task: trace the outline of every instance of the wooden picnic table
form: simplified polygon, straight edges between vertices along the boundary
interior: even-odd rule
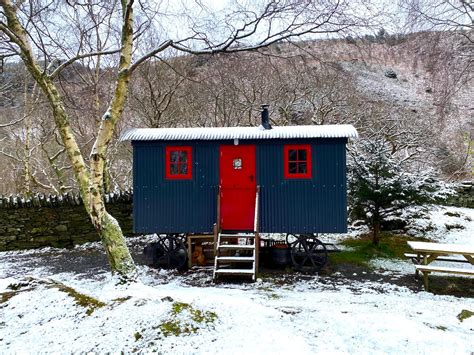
[[[416,274],[423,272],[425,290],[429,290],[428,277],[429,273],[434,272],[455,274],[474,275],[474,270],[472,269],[457,268],[441,266],[431,266],[430,263],[436,260],[447,261],[465,262],[474,265],[474,245],[463,245],[448,243],[440,243],[426,242],[408,241],[407,243],[412,250],[417,254],[417,258],[413,261],[419,264],[415,266],[416,270]],[[465,259],[451,259],[448,255],[461,256]]]
[[[410,247],[415,252],[420,256],[420,260],[425,266],[429,264],[441,256],[450,255],[461,255],[465,258],[467,262],[474,265],[474,246],[470,245],[463,245],[448,243],[419,242],[417,241],[408,241],[407,243]]]

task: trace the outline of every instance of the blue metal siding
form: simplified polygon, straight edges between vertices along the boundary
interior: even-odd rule
[[[326,233],[342,233],[347,231],[346,163],[345,138],[332,139],[241,140],[239,144],[256,144],[257,184],[261,186],[260,210],[261,214],[261,232]],[[216,208],[219,176],[219,145],[224,144],[233,144],[233,141],[134,141],[134,230],[138,233],[150,233],[211,232],[216,219]],[[283,148],[284,144],[312,144],[313,171],[312,179],[293,179],[285,180],[283,174]],[[193,180],[164,180],[164,149],[165,145],[189,145],[193,147]]]
[[[134,152],[134,232],[139,233],[171,233],[194,232],[198,233],[211,232],[216,219],[218,182],[218,152],[215,148],[215,144],[198,142],[167,143],[153,142],[133,142]],[[166,180],[164,168],[165,145],[185,145],[193,147],[193,176],[191,180]]]
[[[300,140],[260,142],[257,148],[257,181],[261,188],[261,232],[320,233],[342,233],[347,232],[346,169],[345,161],[346,157],[345,149],[346,139],[316,139],[312,140]],[[284,179],[283,148],[284,144],[312,144],[312,179]]]

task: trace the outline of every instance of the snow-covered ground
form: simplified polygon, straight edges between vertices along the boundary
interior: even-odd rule
[[[103,268],[86,261],[95,272],[89,274],[78,266],[94,253],[99,253],[97,245],[92,244],[70,251],[52,249],[33,251],[0,253],[0,353],[36,353],[117,352],[202,353],[239,354],[243,353],[280,354],[337,353],[451,353],[470,354],[474,349],[474,316],[461,321],[457,316],[464,310],[474,311],[474,298],[442,296],[397,285],[382,277],[387,273],[413,274],[411,263],[374,260],[373,278],[357,280],[345,277],[338,272],[324,276],[305,276],[282,282],[281,278],[269,276],[253,284],[210,284],[210,270],[179,274],[169,271],[159,271],[140,265],[140,282],[127,286],[116,286],[115,281]],[[432,209],[430,221],[441,229],[448,223],[462,223],[465,229],[451,228],[439,234],[439,240],[454,242],[472,243],[474,228],[474,210],[448,208],[461,216],[448,216],[444,209]],[[66,258],[70,263],[60,269],[58,260]]]

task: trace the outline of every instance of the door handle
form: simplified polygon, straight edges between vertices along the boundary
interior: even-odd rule
[[[253,182],[254,180],[254,175],[252,175],[254,174],[250,175],[250,181]]]

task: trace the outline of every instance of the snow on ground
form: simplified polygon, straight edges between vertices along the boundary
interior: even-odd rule
[[[163,285],[149,286],[146,275],[141,282],[125,288],[115,287],[111,278],[101,281],[77,279],[74,275],[63,274],[52,277],[73,287],[78,291],[96,298],[106,304],[87,315],[86,307],[78,305],[70,295],[53,287],[37,286],[34,290],[21,292],[2,305],[2,323],[0,331],[3,352],[18,352],[35,353],[39,351],[55,353],[68,352],[129,352],[135,349],[168,353],[278,353],[398,353],[427,352],[450,353],[470,353],[474,347],[474,316],[461,322],[456,316],[464,309],[474,309],[474,300],[434,295],[425,292],[415,293],[403,287],[369,282],[353,282],[347,285],[327,286],[320,284],[317,277],[281,287],[267,280],[250,285],[222,285],[215,287],[194,287],[183,284],[180,277]],[[214,312],[217,316],[214,321],[199,323],[189,321],[192,316],[188,311],[173,317],[172,310],[174,302],[183,302],[202,312]],[[196,333],[178,336],[163,334],[162,325],[177,319],[183,324],[190,323],[197,327]],[[0,287],[2,293],[15,279],[2,280]]]
[[[49,249],[0,253],[0,353],[126,352],[197,353],[224,353],[229,354],[252,353],[271,354],[348,353],[449,353],[470,354],[474,349],[474,316],[460,321],[457,316],[464,310],[474,311],[474,298],[437,295],[396,285],[382,275],[413,275],[413,264],[402,261],[373,260],[374,278],[357,280],[347,278],[338,272],[324,276],[306,276],[282,283],[278,277],[269,276],[252,284],[224,283],[212,285],[210,270],[193,271],[183,274],[139,266],[140,282],[127,286],[118,286],[106,270],[100,245],[94,243],[71,250]],[[438,234],[438,240],[470,242],[468,237],[474,230],[474,210],[448,208],[457,215],[447,216],[447,208],[432,209],[431,222],[437,230],[445,230],[446,235]],[[461,223],[466,229],[446,229],[445,223]]]
[[[425,236],[435,241],[446,243],[455,243],[469,245],[474,245],[474,209],[445,206],[430,206],[425,216],[420,218],[412,218],[409,227],[408,233],[417,236]],[[405,213],[413,213],[415,209],[412,209]]]

